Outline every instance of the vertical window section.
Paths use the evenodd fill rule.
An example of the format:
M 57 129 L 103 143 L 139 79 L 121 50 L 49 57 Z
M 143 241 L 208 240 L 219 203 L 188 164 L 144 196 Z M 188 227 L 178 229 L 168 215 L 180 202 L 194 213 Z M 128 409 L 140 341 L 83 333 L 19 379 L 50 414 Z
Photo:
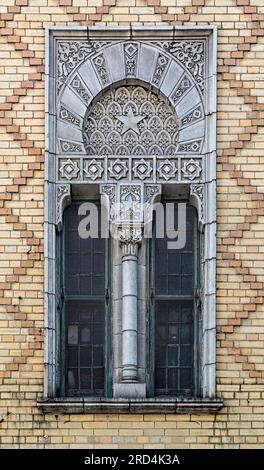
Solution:
M 78 396 L 82 395 L 93 396 L 105 396 L 105 303 L 106 241 L 100 237 L 100 230 L 97 238 L 80 238 L 78 231 L 78 225 L 80 221 L 78 214 L 79 203 L 74 203 L 65 210 L 64 262 L 65 308 L 64 306 L 65 322 L 65 365 L 66 369 L 65 386 L 65 392 L 67 396 Z M 97 203 L 98 209 L 98 217 L 100 222 L 100 207 Z
M 195 324 L 194 309 L 195 265 L 195 209 L 187 205 L 186 218 L 187 230 L 185 247 L 179 250 L 168 248 L 168 238 L 155 238 L 154 264 L 155 268 L 154 282 L 155 328 L 155 396 L 191 396 L 194 392 L 194 364 L 195 360 L 194 349 Z M 174 217 L 176 228 L 178 219 L 177 210 L 177 204 L 175 204 Z

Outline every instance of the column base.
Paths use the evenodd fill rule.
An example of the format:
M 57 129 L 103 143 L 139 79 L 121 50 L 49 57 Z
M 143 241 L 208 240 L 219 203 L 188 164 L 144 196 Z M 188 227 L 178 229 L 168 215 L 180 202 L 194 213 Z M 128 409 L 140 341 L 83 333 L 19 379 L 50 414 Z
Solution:
M 145 398 L 146 396 L 146 383 L 117 383 L 113 385 L 113 397 L 116 398 Z

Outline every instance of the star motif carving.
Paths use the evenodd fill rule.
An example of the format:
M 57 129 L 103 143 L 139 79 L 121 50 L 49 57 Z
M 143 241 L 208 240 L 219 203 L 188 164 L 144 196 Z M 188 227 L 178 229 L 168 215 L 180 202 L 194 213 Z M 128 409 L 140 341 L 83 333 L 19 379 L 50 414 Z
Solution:
M 134 131 L 138 134 L 140 134 L 140 132 L 138 128 L 138 124 L 144 119 L 145 119 L 145 116 L 136 116 L 133 114 L 133 110 L 130 108 L 127 114 L 127 115 L 120 116 L 116 116 L 118 120 L 122 122 L 124 124 L 121 134 L 123 134 L 130 129 Z
M 158 166 L 157 171 L 160 177 L 161 178 L 165 179 L 167 181 L 174 177 L 175 177 L 176 174 L 178 170 L 177 169 L 176 164 L 168 159 L 165 160 L 160 162 L 159 162 Z
M 133 169 L 134 176 L 139 178 L 142 180 L 148 177 L 149 177 L 152 172 L 152 170 L 151 163 L 148 161 L 143 160 L 145 159 L 140 159 L 139 161 L 135 162 L 135 163 L 132 169 Z
M 75 160 L 68 159 L 67 161 L 64 161 L 59 169 L 59 171 L 62 177 L 68 179 L 66 180 L 71 180 L 72 178 L 76 178 L 80 170 L 79 169 L 78 162 Z
M 99 178 L 100 179 L 104 170 L 103 166 L 101 161 L 97 161 L 94 159 L 89 162 L 86 162 L 84 169 L 84 173 L 93 181 Z
M 123 161 L 119 159 L 116 159 L 113 163 L 112 161 L 108 169 L 110 176 L 118 180 L 125 177 L 128 171 L 128 167 L 126 161 Z
M 199 178 L 202 169 L 200 165 L 199 161 L 194 161 L 196 160 L 192 159 L 188 161 L 185 161 L 182 170 L 182 172 L 185 178 L 192 180 Z

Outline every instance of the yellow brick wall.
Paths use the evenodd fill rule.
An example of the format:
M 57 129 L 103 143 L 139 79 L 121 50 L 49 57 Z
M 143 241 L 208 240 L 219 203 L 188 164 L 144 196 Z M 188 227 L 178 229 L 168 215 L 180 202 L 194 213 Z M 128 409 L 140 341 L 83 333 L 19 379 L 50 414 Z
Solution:
M 53 447 L 174 448 L 263 447 L 264 441 L 264 316 L 263 307 L 264 285 L 264 223 L 263 200 L 264 179 L 264 8 L 262 0 L 1 0 L 0 7 L 0 176 L 0 391 L 0 447 Z M 126 25 L 130 22 L 137 24 L 152 24 L 193 25 L 214 24 L 219 27 L 218 46 L 217 199 L 218 244 L 217 249 L 217 393 L 224 398 L 225 406 L 217 416 L 203 415 L 44 415 L 36 408 L 36 398 L 43 394 L 43 227 L 44 73 L 44 25 L 88 25 L 95 24 Z

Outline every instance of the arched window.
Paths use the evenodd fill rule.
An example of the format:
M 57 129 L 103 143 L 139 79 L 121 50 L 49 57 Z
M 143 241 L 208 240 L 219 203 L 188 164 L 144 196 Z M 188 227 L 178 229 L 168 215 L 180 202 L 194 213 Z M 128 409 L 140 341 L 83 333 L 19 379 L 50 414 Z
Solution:
M 45 373 L 44 407 L 54 409 L 59 401 L 67 408 L 76 400 L 71 412 L 112 410 L 126 412 L 148 409 L 163 410 L 159 397 L 167 397 L 169 411 L 177 412 L 180 397 L 200 400 L 200 406 L 204 409 L 203 399 L 215 399 L 215 311 L 216 219 L 215 196 L 216 179 L 215 168 L 216 141 L 215 136 L 216 106 L 216 27 L 201 29 L 163 29 L 159 32 L 144 29 L 90 30 L 88 37 L 86 29 L 73 32 L 49 30 L 47 66 L 47 115 L 45 169 Z M 170 246 L 168 232 L 162 240 L 155 233 L 151 241 L 142 234 L 146 225 L 150 225 L 149 210 L 160 197 L 164 208 L 172 196 L 186 203 L 187 239 L 185 246 Z M 99 214 L 105 204 L 110 211 L 105 217 L 117 234 L 107 240 L 101 237 L 80 237 L 78 229 L 80 221 L 79 209 L 83 201 L 96 200 Z M 178 206 L 175 202 L 173 218 L 177 219 Z M 217 409 L 218 404 L 214 403 L 208 409 Z

